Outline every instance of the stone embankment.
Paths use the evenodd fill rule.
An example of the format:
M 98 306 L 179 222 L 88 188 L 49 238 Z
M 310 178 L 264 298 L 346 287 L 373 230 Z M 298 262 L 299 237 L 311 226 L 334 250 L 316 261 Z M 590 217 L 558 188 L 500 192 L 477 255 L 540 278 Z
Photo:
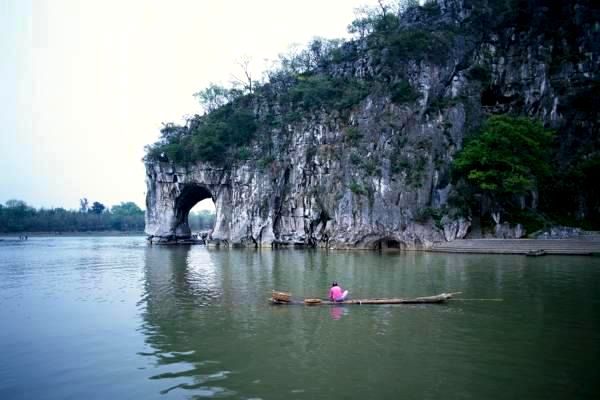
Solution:
M 430 250 L 434 252 L 465 253 L 504 254 L 529 254 L 580 255 L 585 255 L 600 254 L 600 236 L 596 236 L 587 235 L 579 238 L 569 239 L 548 240 L 536 239 L 486 239 L 456 240 L 451 242 L 435 243 Z

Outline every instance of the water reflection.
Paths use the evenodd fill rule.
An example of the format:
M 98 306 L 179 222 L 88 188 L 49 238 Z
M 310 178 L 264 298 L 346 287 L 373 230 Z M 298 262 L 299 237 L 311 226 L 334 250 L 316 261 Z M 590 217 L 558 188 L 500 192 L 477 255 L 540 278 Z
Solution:
M 287 387 L 288 393 L 311 393 L 312 388 L 305 388 L 305 379 L 291 379 L 299 370 L 318 382 L 323 378 L 312 369 L 327 367 L 327 354 L 334 354 L 342 348 L 353 347 L 353 352 L 342 357 L 354 359 L 356 351 L 365 347 L 356 343 L 356 338 L 367 338 L 368 343 L 386 346 L 368 338 L 388 335 L 398 316 L 398 309 L 388 308 L 353 310 L 343 306 L 306 308 L 302 307 L 271 307 L 266 301 L 272 289 L 290 291 L 299 297 L 326 297 L 332 279 L 347 283 L 355 296 L 374 297 L 429 294 L 432 279 L 443 288 L 457 275 L 446 275 L 446 264 L 433 264 L 428 268 L 434 272 L 423 269 L 428 256 L 409 254 L 404 256 L 345 253 L 282 251 L 209 251 L 200 247 L 150 247 L 145 250 L 145 294 L 142 302 L 144 323 L 142 327 L 147 343 L 156 351 L 143 354 L 154 359 L 156 372 L 150 378 L 165 382 L 163 393 L 184 391 L 196 395 L 229 395 L 245 393 L 249 396 L 270 391 L 264 382 L 279 382 L 275 387 Z M 342 325 L 332 327 L 327 321 Z
M 338 320 L 343 316 L 348 313 L 348 308 L 343 306 L 331 306 L 329 309 L 330 315 L 333 320 Z
M 579 345 L 556 347 L 572 326 L 580 329 L 578 340 L 594 349 L 598 347 L 590 341 L 598 337 L 591 328 L 589 302 L 579 312 L 582 319 L 576 322 L 563 307 L 579 299 L 599 297 L 590 291 L 590 279 L 598 281 L 598 273 L 582 270 L 576 275 L 553 257 L 542 263 L 522 257 L 448 256 L 421 253 L 387 254 L 305 251 L 210 251 L 202 247 L 150 247 L 145 250 L 144 296 L 140 304 L 143 320 L 141 330 L 151 351 L 139 354 L 152 360 L 151 380 L 161 383 L 160 394 L 184 397 L 280 398 L 288 394 L 298 398 L 327 398 L 335 395 L 350 398 L 395 398 L 400 391 L 413 398 L 440 397 L 459 388 L 466 398 L 494 398 L 498 379 L 518 379 L 524 391 L 513 391 L 515 398 L 521 393 L 553 394 L 531 382 L 544 382 L 544 374 L 556 375 L 553 369 L 562 368 L 566 381 L 589 381 L 589 373 L 576 366 L 566 371 L 562 365 L 566 357 L 581 357 Z M 326 296 L 332 280 L 343 282 L 356 297 L 418 296 L 460 290 L 465 298 L 503 298 L 504 302 L 457 302 L 444 306 L 314 306 L 270 306 L 267 301 L 272 289 L 291 291 L 297 298 Z M 340 374 L 330 368 L 332 364 L 360 366 Z M 549 384 L 558 393 L 569 393 L 568 387 L 554 381 Z M 548 349 L 553 349 L 553 359 L 546 356 Z
M 600 349 L 600 269 L 597 257 L 566 257 L 476 256 L 411 253 L 389 254 L 305 251 L 207 251 L 204 247 L 181 248 L 146 247 L 143 238 L 37 238 L 22 246 L 0 245 L 0 398 L 108 398 L 181 399 L 215 397 L 277 399 L 290 396 L 295 399 L 436 398 L 451 397 L 483 399 L 506 398 L 597 398 L 598 370 L 594 368 Z M 295 297 L 326 297 L 332 280 L 340 281 L 357 297 L 421 296 L 439 292 L 463 291 L 463 298 L 503 298 L 503 302 L 457 301 L 444 306 L 366 306 L 338 307 L 271 306 L 267 301 L 272 289 L 291 291 Z
M 204 331 L 211 329 L 211 321 L 197 317 L 203 315 L 197 312 L 222 296 L 223 292 L 221 285 L 223 281 L 210 258 L 199 260 L 190 260 L 190 247 L 163 248 L 159 247 L 148 247 L 145 251 L 145 290 L 143 300 L 144 309 L 142 330 L 146 337 L 146 343 L 157 351 L 140 355 L 153 357 L 156 372 L 149 378 L 153 380 L 165 380 L 166 384 L 160 393 L 165 394 L 178 389 L 189 391 L 203 397 L 227 393 L 226 389 L 208 384 L 225 379 L 229 371 L 220 369 L 219 361 L 205 359 L 194 344 L 194 339 Z

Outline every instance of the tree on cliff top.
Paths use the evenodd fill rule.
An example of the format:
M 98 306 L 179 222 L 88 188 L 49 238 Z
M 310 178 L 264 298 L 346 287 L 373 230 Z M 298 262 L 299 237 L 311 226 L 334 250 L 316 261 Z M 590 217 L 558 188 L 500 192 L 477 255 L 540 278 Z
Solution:
M 550 165 L 551 143 L 553 135 L 551 131 L 545 130 L 541 124 L 526 118 L 514 118 L 506 116 L 494 116 L 487 120 L 479 134 L 469 141 L 454 160 L 453 171 L 455 178 L 463 178 L 474 188 L 476 192 L 486 197 L 494 206 L 492 212 L 498 212 L 506 206 L 510 206 L 513 199 L 517 196 L 523 196 L 528 192 L 536 190 L 539 180 L 549 175 L 551 171 Z
M 229 89 L 221 85 L 210 83 L 209 86 L 193 94 L 204 109 L 205 112 L 209 113 L 218 109 L 228 103 L 233 99 L 240 95 L 233 89 Z

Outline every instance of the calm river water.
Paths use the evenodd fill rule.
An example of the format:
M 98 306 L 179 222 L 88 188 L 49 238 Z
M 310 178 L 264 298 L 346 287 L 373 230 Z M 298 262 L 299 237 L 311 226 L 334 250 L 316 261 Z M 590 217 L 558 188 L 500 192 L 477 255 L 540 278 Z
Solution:
M 189 399 L 217 397 L 247 399 L 600 399 L 600 259 L 591 257 L 547 257 L 456 255 L 419 253 L 383 254 L 362 252 L 210 250 L 200 246 L 184 248 L 147 247 L 143 237 L 98 237 L 90 238 L 30 238 L 28 242 L 0 241 L 0 399 Z M 463 291 L 462 299 L 504 299 L 500 301 L 454 301 L 447 305 L 314 307 L 268 305 L 271 289 L 289 290 L 299 297 L 325 296 L 331 281 L 336 280 L 356 298 L 430 295 L 438 292 Z

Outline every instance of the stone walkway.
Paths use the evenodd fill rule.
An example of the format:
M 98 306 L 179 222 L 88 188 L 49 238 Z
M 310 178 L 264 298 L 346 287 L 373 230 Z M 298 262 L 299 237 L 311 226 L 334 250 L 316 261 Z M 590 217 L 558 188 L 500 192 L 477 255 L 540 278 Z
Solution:
M 439 252 L 464 253 L 505 254 L 525 254 L 542 250 L 546 254 L 577 255 L 590 255 L 594 253 L 600 254 L 600 236 L 581 237 L 576 239 L 550 239 L 546 240 L 526 239 L 485 239 L 457 240 L 450 242 L 437 243 L 428 251 Z

